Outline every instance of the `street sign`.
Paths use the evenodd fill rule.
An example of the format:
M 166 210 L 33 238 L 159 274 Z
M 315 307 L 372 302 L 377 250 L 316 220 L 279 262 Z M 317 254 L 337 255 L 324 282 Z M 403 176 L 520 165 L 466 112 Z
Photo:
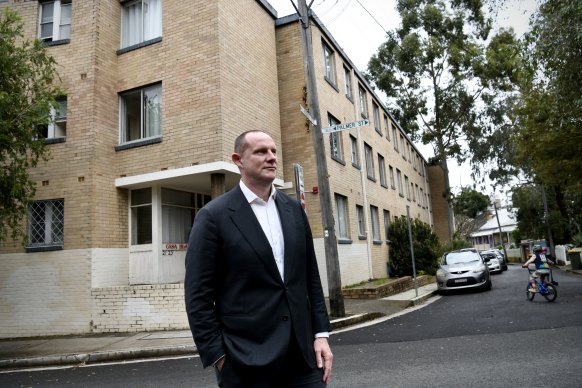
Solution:
M 368 126 L 371 122 L 367 119 L 363 120 L 361 120 L 353 122 L 340 124 L 331 126 L 329 127 L 322 128 L 322 133 L 330 133 L 342 131 L 348 129 L 356 128 L 364 126 Z
M 305 210 L 306 208 L 305 198 L 304 185 L 303 170 L 302 166 L 298 164 L 294 164 L 295 181 L 296 189 L 296 196 L 298 200 L 300 200 L 302 208 Z
M 300 105 L 300 109 L 301 113 L 303 113 L 310 122 L 315 126 L 317 126 L 317 122 L 310 114 L 302 105 Z

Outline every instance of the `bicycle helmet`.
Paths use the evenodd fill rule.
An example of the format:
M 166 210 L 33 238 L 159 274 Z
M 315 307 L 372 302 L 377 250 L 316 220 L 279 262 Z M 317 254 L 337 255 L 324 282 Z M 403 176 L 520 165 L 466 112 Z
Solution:
M 534 245 L 532 249 L 532 250 L 534 253 L 539 252 L 543 251 L 542 250 L 541 246 L 539 245 Z

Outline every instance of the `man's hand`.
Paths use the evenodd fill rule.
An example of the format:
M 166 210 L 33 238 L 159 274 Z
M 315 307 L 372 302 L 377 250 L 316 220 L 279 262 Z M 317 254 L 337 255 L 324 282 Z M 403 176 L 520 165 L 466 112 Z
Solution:
M 222 370 L 225 359 L 224 355 L 223 357 L 218 360 L 215 365 L 215 366 L 220 373 Z
M 328 343 L 328 339 L 324 337 L 320 337 L 315 339 L 314 344 L 314 349 L 318 368 L 323 368 L 323 383 L 328 384 L 332 369 L 332 365 L 333 355 L 330 348 Z

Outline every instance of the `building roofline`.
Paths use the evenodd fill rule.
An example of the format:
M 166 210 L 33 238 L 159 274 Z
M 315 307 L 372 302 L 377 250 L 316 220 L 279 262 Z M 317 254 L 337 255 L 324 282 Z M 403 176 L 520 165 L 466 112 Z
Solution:
M 275 8 L 266 0 L 256 0 L 257 3 L 270 14 L 273 18 L 273 19 L 277 19 L 278 15 L 278 14 Z

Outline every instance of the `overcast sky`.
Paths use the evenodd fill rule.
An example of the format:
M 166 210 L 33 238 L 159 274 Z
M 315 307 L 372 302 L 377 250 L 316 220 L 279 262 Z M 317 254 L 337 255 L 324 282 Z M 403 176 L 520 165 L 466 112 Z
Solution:
M 378 48 L 385 40 L 386 32 L 397 28 L 400 22 L 399 15 L 395 8 L 396 0 L 314 0 L 312 7 L 320 19 L 344 51 L 360 71 L 365 71 L 370 57 L 375 54 Z M 536 6 L 536 0 L 507 0 L 505 8 L 500 10 L 495 20 L 498 27 L 513 27 L 518 37 L 527 31 L 529 17 Z M 451 186 L 454 192 L 458 192 L 462 186 L 472 185 L 470 165 L 459 166 L 452 159 L 449 163 Z M 291 0 L 267 0 L 277 10 L 279 18 L 296 12 L 290 1 Z M 421 144 L 415 144 L 427 159 L 433 155 L 432 148 Z M 307 0 L 308 5 L 312 0 Z M 490 190 L 486 194 L 491 194 Z

